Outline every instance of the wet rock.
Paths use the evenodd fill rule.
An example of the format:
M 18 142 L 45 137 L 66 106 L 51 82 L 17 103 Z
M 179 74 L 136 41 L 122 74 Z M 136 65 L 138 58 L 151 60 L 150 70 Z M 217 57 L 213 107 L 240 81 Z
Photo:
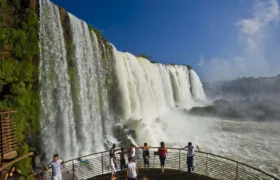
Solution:
M 128 126 L 126 125 L 122 126 L 118 125 L 113 128 L 114 137 L 120 142 L 119 146 L 122 147 L 126 148 L 130 146 L 130 144 L 133 144 L 131 140 L 127 137 L 130 136 L 134 139 L 136 139 L 137 135 L 136 137 L 136 131 L 134 130 L 128 129 Z

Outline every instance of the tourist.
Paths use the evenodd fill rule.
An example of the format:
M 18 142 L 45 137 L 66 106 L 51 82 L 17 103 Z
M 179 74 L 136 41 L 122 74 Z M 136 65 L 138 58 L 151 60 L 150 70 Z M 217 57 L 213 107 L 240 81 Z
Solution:
M 110 164 L 112 175 L 111 176 L 111 180 L 113 180 L 117 178 L 115 177 L 117 172 L 115 165 L 116 164 L 115 161 L 115 155 L 112 155 L 110 158 Z
M 17 169 L 13 166 L 12 166 L 9 171 L 6 175 L 4 179 L 5 180 L 15 180 L 16 173 L 17 174 L 21 174 L 21 171 Z
M 160 161 L 161 168 L 161 172 L 163 175 L 164 170 L 166 155 L 168 151 L 167 147 L 166 147 L 164 142 L 161 142 L 160 145 L 161 147 L 158 148 L 159 157 Z
M 187 161 L 188 173 L 191 174 L 191 170 L 194 171 L 194 167 L 193 163 L 194 159 L 195 145 L 194 147 L 190 141 L 187 146 L 182 149 L 186 149 L 187 147 Z M 200 151 L 198 146 L 196 146 L 198 150 L 199 151 Z
M 133 162 L 133 157 L 129 157 L 129 161 L 127 169 L 127 180 L 137 180 L 138 170 L 138 168 L 135 162 Z
M 123 172 L 126 168 L 126 164 L 124 155 L 126 152 L 122 146 L 121 151 L 121 152 L 116 153 L 119 154 L 120 154 L 120 163 L 121 171 Z
M 109 151 L 110 159 L 114 154 L 115 156 L 115 152 L 116 144 L 113 144 Z
M 55 154 L 53 157 L 53 161 L 51 162 L 45 167 L 48 173 L 50 173 L 49 166 L 51 166 L 52 172 L 52 174 L 53 180 L 62 180 L 61 169 L 61 165 L 62 163 L 65 168 L 65 161 L 58 158 L 59 157 L 58 154 Z
M 145 142 L 143 147 L 139 147 L 143 150 L 143 157 L 145 169 L 146 169 L 146 165 L 147 166 L 149 170 L 149 163 L 150 155 L 149 150 L 151 147 L 152 146 L 148 146 L 147 143 L 146 144 Z
M 135 148 L 133 144 L 131 144 L 130 147 L 129 153 L 129 157 L 132 157 L 133 158 L 133 162 L 136 162 L 136 155 Z
M 113 144 L 112 147 L 109 152 L 110 157 L 110 159 L 113 155 L 114 157 L 115 168 L 117 168 L 116 160 L 115 153 L 116 144 Z

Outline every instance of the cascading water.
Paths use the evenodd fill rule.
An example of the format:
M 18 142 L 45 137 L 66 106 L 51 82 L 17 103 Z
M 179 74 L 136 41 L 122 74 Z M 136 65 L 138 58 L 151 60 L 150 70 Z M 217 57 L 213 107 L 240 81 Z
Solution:
M 102 119 L 100 109 L 98 89 L 98 80 L 96 64 L 99 59 L 96 59 L 100 56 L 98 51 L 94 52 L 94 46 L 98 46 L 98 44 L 93 44 L 90 33 L 89 29 L 86 23 L 78 19 L 72 15 L 68 13 L 70 20 L 70 27 L 72 34 L 72 41 L 74 52 L 73 62 L 76 69 L 78 80 L 78 90 L 77 94 L 78 98 L 78 102 L 76 102 L 79 107 L 76 113 L 80 114 L 79 115 L 79 119 L 75 119 L 78 124 L 76 128 L 78 141 L 77 144 L 79 148 L 79 155 L 93 152 L 95 150 L 101 150 L 103 142 L 103 134 L 102 123 Z
M 138 124 L 136 128 L 138 143 L 148 139 L 150 144 L 156 144 L 160 140 L 158 134 L 162 133 L 162 128 L 167 127 L 167 121 L 163 122 L 163 117 L 168 110 L 178 107 L 190 108 L 196 100 L 204 100 L 205 96 L 199 79 L 195 72 L 184 66 L 179 66 L 155 64 L 144 58 L 136 57 L 132 54 L 120 52 L 112 45 L 105 44 L 86 23 L 71 14 L 67 14 L 67 31 L 62 26 L 59 9 L 48 0 L 40 0 L 40 43 L 41 53 L 40 64 L 41 124 L 42 149 L 45 150 L 47 158 L 51 158 L 54 153 L 59 153 L 65 159 L 104 150 L 104 145 L 111 141 L 116 143 L 112 130 L 116 123 L 129 124 Z M 117 88 L 119 97 L 114 99 L 115 103 L 110 101 Z M 120 107 L 119 111 L 110 108 L 116 106 Z
M 41 86 L 40 90 L 41 102 L 40 116 L 42 145 L 45 152 L 64 152 L 64 157 L 69 157 L 75 154 L 76 140 L 76 135 L 74 127 L 75 125 L 73 113 L 73 105 L 71 95 L 70 93 L 69 78 L 67 71 L 66 51 L 63 34 L 63 30 L 60 21 L 58 8 L 47 0 L 40 0 L 41 11 L 40 12 L 40 35 L 40 50 L 41 48 L 40 56 L 39 75 L 39 79 Z
M 199 77 L 195 71 L 191 69 L 190 71 L 191 81 L 192 92 L 195 99 L 195 100 L 203 102 L 207 101 L 206 100 L 206 96 L 204 92 L 202 83 L 201 82 Z

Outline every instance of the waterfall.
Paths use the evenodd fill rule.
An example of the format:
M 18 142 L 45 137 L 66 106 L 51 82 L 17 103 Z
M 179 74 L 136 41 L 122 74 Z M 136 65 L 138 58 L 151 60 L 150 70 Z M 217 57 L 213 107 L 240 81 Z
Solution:
M 103 139 L 103 135 L 102 122 L 99 100 L 97 68 L 96 68 L 98 59 L 100 55 L 96 54 L 100 52 L 94 52 L 94 46 L 98 46 L 98 44 L 93 44 L 93 43 L 89 29 L 86 23 L 80 20 L 74 16 L 68 13 L 70 20 L 70 27 L 72 35 L 72 41 L 74 52 L 73 62 L 77 73 L 78 85 L 78 89 L 77 96 L 78 101 L 76 103 L 79 107 L 76 113 L 80 114 L 76 120 L 78 124 L 76 127 L 77 137 L 78 141 L 77 144 L 79 148 L 78 154 L 80 155 L 88 153 L 91 153 L 96 150 L 97 151 L 102 149 Z
M 76 141 L 75 125 L 73 113 L 73 105 L 70 92 L 69 77 L 67 71 L 67 67 L 66 52 L 62 27 L 59 16 L 59 12 L 58 8 L 47 0 L 40 0 L 40 5 L 41 9 L 40 14 L 40 53 L 39 76 L 39 81 L 41 85 L 40 90 L 41 103 L 40 114 L 41 133 L 42 143 L 42 148 L 46 152 L 52 154 L 62 152 L 64 152 L 64 157 L 69 158 L 75 154 L 77 139 Z M 47 157 L 52 156 L 48 154 Z
M 99 36 L 83 21 L 71 14 L 66 14 L 67 21 L 62 24 L 59 9 L 48 0 L 40 0 L 40 56 L 39 75 L 41 104 L 40 117 L 42 150 L 46 153 L 46 158 L 51 158 L 53 154 L 58 153 L 65 159 L 88 154 L 99 151 L 105 150 L 104 144 L 118 143 L 112 129 L 116 123 L 127 124 L 136 124 L 140 127 L 135 129 L 138 137 L 137 142 L 148 139 L 150 144 L 155 145 L 160 139 L 159 134 L 168 126 L 168 122 L 173 120 L 164 118 L 166 112 L 172 110 L 180 108 L 190 108 L 198 101 L 206 101 L 202 85 L 197 75 L 193 70 L 189 70 L 186 66 L 155 64 L 144 58 L 127 53 L 118 51 L 114 46 L 107 43 Z
M 199 77 L 195 71 L 191 69 L 190 71 L 191 81 L 192 92 L 195 99 L 195 100 L 203 102 L 207 101 L 206 100 L 206 96 L 204 92 L 202 83 L 201 82 Z

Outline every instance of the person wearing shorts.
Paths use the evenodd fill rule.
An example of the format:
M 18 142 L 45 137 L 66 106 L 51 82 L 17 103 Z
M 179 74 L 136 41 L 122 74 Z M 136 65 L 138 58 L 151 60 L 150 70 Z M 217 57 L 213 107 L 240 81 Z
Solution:
M 168 151 L 167 147 L 166 147 L 164 142 L 162 142 L 160 143 L 161 147 L 160 146 L 158 150 L 160 162 L 161 168 L 161 172 L 163 175 L 165 163 L 166 157 L 166 155 Z
M 52 171 L 52 180 L 62 180 L 61 168 L 61 164 L 63 164 L 65 168 L 65 161 L 60 159 L 58 159 L 58 154 L 56 154 L 52 157 L 55 159 L 51 162 L 45 167 L 48 173 L 50 173 L 50 171 L 49 167 L 51 167 Z
M 147 143 L 146 144 L 145 142 L 143 147 L 139 147 L 143 150 L 143 157 L 145 169 L 146 169 L 147 166 L 149 170 L 149 164 L 150 154 L 149 150 L 151 147 L 152 146 L 148 146 Z
M 126 163 L 124 154 L 126 153 L 126 149 L 125 151 L 123 147 L 121 148 L 121 152 L 116 153 L 120 155 L 120 165 L 122 173 L 124 170 L 125 172 L 126 167 Z

